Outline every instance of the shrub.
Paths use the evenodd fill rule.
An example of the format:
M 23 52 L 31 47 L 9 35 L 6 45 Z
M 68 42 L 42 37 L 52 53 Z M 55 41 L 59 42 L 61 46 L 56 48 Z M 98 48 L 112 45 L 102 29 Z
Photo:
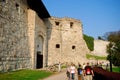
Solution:
M 83 37 L 86 43 L 89 50 L 92 51 L 94 50 L 94 38 L 90 36 L 88 36 L 84 34 L 84 36 Z

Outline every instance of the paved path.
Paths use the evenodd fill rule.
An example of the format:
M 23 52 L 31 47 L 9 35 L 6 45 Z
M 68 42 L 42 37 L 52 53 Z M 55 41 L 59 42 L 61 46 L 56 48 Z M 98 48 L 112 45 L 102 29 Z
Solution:
M 64 71 L 57 73 L 47 78 L 43 79 L 44 80 L 68 80 L 66 75 L 66 71 L 64 69 Z M 75 77 L 75 80 L 79 80 L 77 78 L 77 74 Z

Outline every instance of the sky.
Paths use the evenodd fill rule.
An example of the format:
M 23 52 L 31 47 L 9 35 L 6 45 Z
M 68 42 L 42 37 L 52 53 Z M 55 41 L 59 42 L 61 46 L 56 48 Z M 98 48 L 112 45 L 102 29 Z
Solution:
M 62 18 L 64 17 L 68 17 L 80 20 L 82 22 L 83 26 L 83 33 L 89 36 L 91 36 L 95 38 L 96 40 L 98 37 L 99 36 L 105 36 L 103 35 L 107 32 L 116 31 L 120 30 L 120 0 L 42 0 L 48 11 L 50 15 L 54 17 L 58 17 Z

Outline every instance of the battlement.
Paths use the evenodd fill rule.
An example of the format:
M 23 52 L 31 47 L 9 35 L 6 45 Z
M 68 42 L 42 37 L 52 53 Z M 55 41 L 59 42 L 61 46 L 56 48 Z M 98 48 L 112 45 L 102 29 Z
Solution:
M 50 17 L 49 20 L 58 21 L 69 21 L 77 23 L 81 23 L 81 21 L 80 20 L 68 17 L 58 18 L 60 17 Z

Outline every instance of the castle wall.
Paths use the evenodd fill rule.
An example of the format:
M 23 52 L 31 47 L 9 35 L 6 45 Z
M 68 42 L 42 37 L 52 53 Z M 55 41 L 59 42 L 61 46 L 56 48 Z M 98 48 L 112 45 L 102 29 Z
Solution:
M 34 57 L 36 57 L 35 52 L 35 18 L 36 14 L 35 11 L 34 11 L 30 9 L 28 9 L 28 27 L 27 25 L 28 29 L 28 39 L 29 51 L 31 58 L 31 62 L 32 68 L 36 68 L 35 62 L 36 58 Z
M 31 67 L 30 60 L 31 57 L 29 51 L 28 39 L 28 35 L 27 18 L 27 4 L 26 0 L 1 0 L 0 3 L 0 71 L 3 72 L 14 70 L 26 68 L 30 68 Z
M 94 40 L 94 51 L 90 52 L 94 55 L 101 56 L 107 56 L 108 55 L 107 50 L 107 45 L 110 43 L 108 41 L 98 40 Z
M 76 65 L 78 62 L 83 63 L 86 59 L 86 53 L 90 52 L 89 51 L 85 42 L 83 39 L 82 24 L 79 20 L 77 20 L 69 18 L 55 18 L 51 17 L 50 19 L 49 17 L 49 23 L 52 25 L 49 25 L 48 32 L 49 33 L 48 36 L 48 65 L 55 64 L 59 62 L 63 63 L 68 62 L 74 62 Z
M 78 62 L 83 63 L 86 59 L 86 55 L 89 51 L 84 40 L 83 41 L 82 23 L 78 20 L 73 19 L 69 18 L 56 18 L 52 17 L 44 20 L 40 18 L 34 10 L 30 9 L 27 5 L 27 0 L 11 0 L 13 1 L 7 0 L 0 0 L 0 72 L 4 72 L 21 69 L 31 68 L 33 69 L 45 67 L 45 66 L 58 63 L 59 62 L 63 63 L 68 62 L 73 62 L 77 64 Z
M 26 0 L 18 0 L 12 1 L 7 0 L 3 1 L 0 1 L 0 37 L 0 70 L 1 72 L 5 72 L 7 71 L 20 69 L 27 68 L 31 68 L 36 69 L 38 64 L 42 65 L 41 68 L 46 66 L 47 65 L 46 48 L 47 44 L 46 46 L 46 27 L 42 19 L 38 16 L 36 12 L 28 7 L 27 4 Z M 39 60 L 42 60 L 37 62 L 37 52 L 40 51 L 41 51 L 40 55 L 42 55 L 41 59 Z M 40 62 L 42 63 L 39 63 Z

